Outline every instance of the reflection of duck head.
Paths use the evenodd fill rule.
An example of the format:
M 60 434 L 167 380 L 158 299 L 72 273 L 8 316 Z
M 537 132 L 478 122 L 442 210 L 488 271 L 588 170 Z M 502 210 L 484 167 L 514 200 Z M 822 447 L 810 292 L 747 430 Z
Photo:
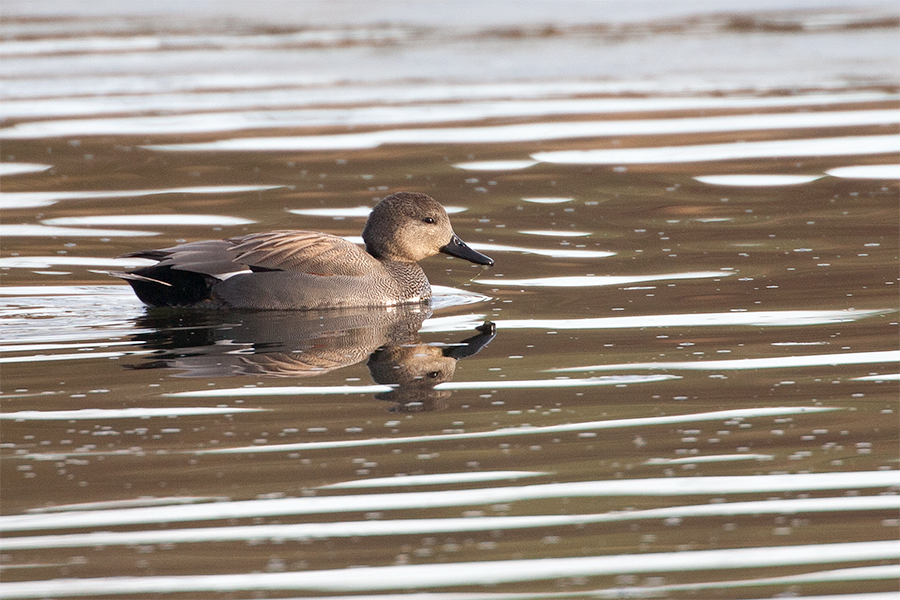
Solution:
M 452 392 L 433 389 L 437 384 L 452 380 L 455 371 L 457 359 L 446 356 L 441 347 L 424 344 L 411 346 L 389 346 L 380 348 L 371 354 L 367 364 L 374 381 L 381 384 L 396 386 L 393 390 L 375 395 L 376 399 L 396 402 L 406 410 L 431 410 L 445 407 L 444 403 L 440 401 L 449 397 Z
M 458 360 L 474 355 L 493 339 L 496 329 L 494 323 L 487 323 L 477 328 L 480 333 L 452 346 L 439 346 L 422 344 L 382 347 L 372 353 L 367 364 L 374 382 L 395 386 L 393 390 L 375 395 L 376 399 L 398 403 L 394 410 L 409 412 L 418 412 L 446 408 L 444 401 L 451 395 L 451 391 L 434 389 L 437 385 L 452 380 Z

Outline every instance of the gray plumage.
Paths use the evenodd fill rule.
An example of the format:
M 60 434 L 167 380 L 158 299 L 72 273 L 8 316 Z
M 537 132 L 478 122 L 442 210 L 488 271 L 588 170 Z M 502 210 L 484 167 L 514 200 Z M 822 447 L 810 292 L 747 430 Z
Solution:
M 417 261 L 442 252 L 480 264 L 491 265 L 493 260 L 469 248 L 454 234 L 445 209 L 428 195 L 400 192 L 387 197 L 377 204 L 368 219 L 363 233 L 366 249 L 334 235 L 310 231 L 273 231 L 220 240 L 197 241 L 169 248 L 134 252 L 124 256 L 158 260 L 155 265 L 112 274 L 128 281 L 140 299 L 150 306 L 196 306 L 220 308 L 275 309 L 279 310 L 391 305 L 428 301 L 431 296 L 430 284 Z

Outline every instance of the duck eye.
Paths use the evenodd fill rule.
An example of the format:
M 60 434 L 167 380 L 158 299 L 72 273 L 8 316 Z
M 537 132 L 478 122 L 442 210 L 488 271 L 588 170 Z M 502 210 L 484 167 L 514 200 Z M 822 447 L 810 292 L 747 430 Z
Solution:
M 440 376 L 440 372 L 438 371 L 434 371 L 427 373 L 427 375 L 430 378 L 434 379 L 439 377 Z
M 422 219 L 422 222 L 428 224 L 433 224 L 435 223 L 435 219 L 431 217 L 426 217 Z

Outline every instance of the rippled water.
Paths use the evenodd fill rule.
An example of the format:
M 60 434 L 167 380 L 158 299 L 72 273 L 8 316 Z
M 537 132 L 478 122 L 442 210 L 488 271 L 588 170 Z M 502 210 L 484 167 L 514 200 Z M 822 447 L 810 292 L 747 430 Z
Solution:
M 168 3 L 113 19 L 89 10 L 70 18 L 49 2 L 13 3 L 3 24 L 0 303 L 2 390 L 0 597 L 224 598 L 309 597 L 485 599 L 602 597 L 757 598 L 777 595 L 890 597 L 900 577 L 898 439 L 898 154 L 900 147 L 894 6 L 878 3 L 765 12 L 733 14 L 717 3 L 688 3 L 692 17 L 661 4 L 562 3 L 555 16 L 533 3 L 520 13 L 468 3 L 446 19 L 427 2 L 335 13 L 335 3 L 300 3 L 282 14 L 268 6 L 252 17 L 232 2 L 205 21 L 179 22 Z M 423 262 L 437 294 L 430 308 L 317 312 L 147 311 L 124 284 L 104 273 L 147 263 L 117 256 L 136 250 L 278 228 L 321 229 L 356 241 L 374 200 L 397 190 L 426 191 L 447 206 L 457 234 L 497 262 L 489 269 L 441 256 Z

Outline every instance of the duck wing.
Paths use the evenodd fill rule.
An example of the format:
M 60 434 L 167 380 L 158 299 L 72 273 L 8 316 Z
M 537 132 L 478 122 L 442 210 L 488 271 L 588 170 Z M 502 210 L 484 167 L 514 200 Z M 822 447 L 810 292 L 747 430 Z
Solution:
M 142 250 L 125 254 L 119 258 L 142 258 L 159 261 L 155 266 L 136 269 L 125 275 L 147 275 L 150 269 L 157 274 L 161 272 L 159 268 L 197 273 L 221 279 L 237 272 L 246 271 L 247 267 L 237 263 L 228 255 L 228 251 L 232 244 L 226 240 L 204 240 L 161 249 Z M 115 276 L 123 276 L 120 272 Z
M 278 270 L 283 271 L 296 271 L 325 276 L 356 276 L 369 274 L 372 268 L 380 265 L 379 261 L 355 244 L 337 236 L 311 231 L 282 230 L 247 235 L 227 240 L 231 245 L 226 252 L 234 262 L 245 265 L 254 271 Z

